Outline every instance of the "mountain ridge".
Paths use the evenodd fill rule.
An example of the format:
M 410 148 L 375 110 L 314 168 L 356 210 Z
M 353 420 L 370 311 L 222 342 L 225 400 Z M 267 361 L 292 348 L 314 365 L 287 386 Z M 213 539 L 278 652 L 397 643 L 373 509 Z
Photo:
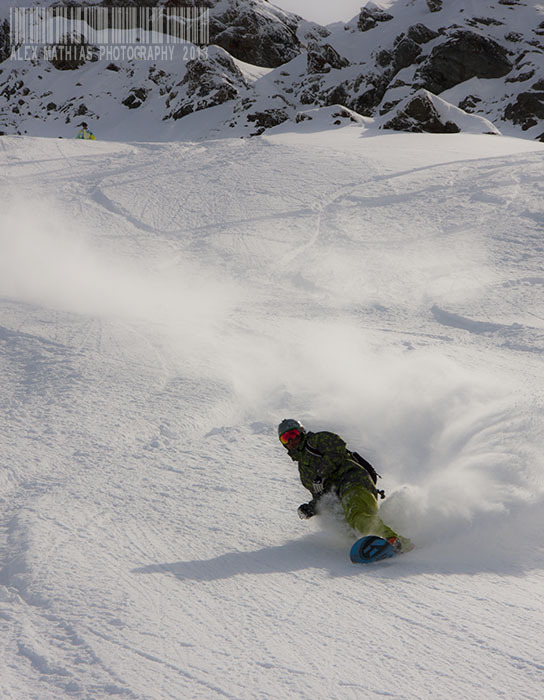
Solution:
M 136 134 L 183 135 L 182 121 L 187 115 L 225 104 L 213 131 L 233 129 L 234 135 L 256 135 L 285 122 L 296 124 L 300 111 L 339 105 L 375 121 L 377 128 L 408 123 L 402 107 L 422 89 L 468 114 L 491 122 L 497 132 L 544 141 L 544 10 L 541 5 L 513 0 L 480 3 L 477 16 L 453 3 L 436 0 L 400 0 L 382 5 L 369 1 L 349 23 L 338 22 L 325 27 L 283 10 L 264 0 L 208 0 L 202 3 L 210 11 L 209 45 L 184 44 L 167 60 L 132 60 L 101 55 L 96 47 L 88 46 L 86 58 L 74 65 L 39 57 L 21 61 L 5 43 L 9 38 L 6 2 L 0 12 L 0 73 L 0 130 L 4 133 L 67 136 L 83 118 L 93 125 L 98 135 L 109 139 L 120 131 L 110 125 L 125 122 Z M 426 105 L 436 129 L 448 132 L 430 97 Z M 410 130 L 427 131 L 429 120 L 410 120 Z M 166 0 L 157 4 L 167 9 L 172 5 Z M 258 73 L 258 80 L 244 74 Z M 105 7 L 107 2 L 87 4 Z

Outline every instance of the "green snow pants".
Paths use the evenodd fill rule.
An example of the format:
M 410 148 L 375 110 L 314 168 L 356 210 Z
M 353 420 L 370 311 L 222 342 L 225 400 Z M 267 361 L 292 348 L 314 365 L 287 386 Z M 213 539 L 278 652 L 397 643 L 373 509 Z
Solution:
M 347 522 L 355 530 L 364 535 L 373 534 L 388 539 L 392 537 L 398 537 L 397 533 L 383 523 L 378 514 L 378 503 L 377 499 L 372 492 L 360 484 L 354 484 L 345 491 L 341 498 L 341 502 Z

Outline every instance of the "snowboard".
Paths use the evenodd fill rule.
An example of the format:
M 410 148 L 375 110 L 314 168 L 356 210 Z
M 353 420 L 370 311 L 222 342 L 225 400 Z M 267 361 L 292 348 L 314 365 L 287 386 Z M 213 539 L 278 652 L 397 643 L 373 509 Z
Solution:
M 378 536 L 370 535 L 361 538 L 356 541 L 351 548 L 350 553 L 350 558 L 353 563 L 357 563 L 366 564 L 398 556 L 394 550 L 392 545 L 386 540 Z

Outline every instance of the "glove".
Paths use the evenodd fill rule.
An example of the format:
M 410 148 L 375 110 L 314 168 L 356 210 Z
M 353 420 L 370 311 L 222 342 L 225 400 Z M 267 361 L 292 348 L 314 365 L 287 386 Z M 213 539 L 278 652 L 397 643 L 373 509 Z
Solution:
M 308 519 L 312 517 L 316 514 L 316 511 L 314 503 L 310 502 L 309 503 L 305 503 L 299 506 L 297 510 L 300 519 Z
M 324 490 L 324 482 L 323 478 L 320 477 L 316 477 L 312 482 L 312 489 L 314 494 L 322 494 Z

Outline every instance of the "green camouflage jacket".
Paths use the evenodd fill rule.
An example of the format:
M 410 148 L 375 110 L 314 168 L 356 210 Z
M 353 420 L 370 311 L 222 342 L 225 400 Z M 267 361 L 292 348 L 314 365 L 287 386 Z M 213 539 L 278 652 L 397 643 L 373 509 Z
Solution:
M 363 485 L 376 496 L 377 491 L 368 473 L 359 463 L 354 460 L 343 439 L 338 435 L 331 432 L 323 431 L 318 433 L 308 432 L 295 450 L 289 450 L 290 457 L 298 463 L 300 479 L 304 487 L 310 491 L 315 498 L 316 493 L 313 484 L 314 480 L 320 478 L 324 481 L 324 492 L 335 491 L 340 498 L 350 486 L 357 484 Z

